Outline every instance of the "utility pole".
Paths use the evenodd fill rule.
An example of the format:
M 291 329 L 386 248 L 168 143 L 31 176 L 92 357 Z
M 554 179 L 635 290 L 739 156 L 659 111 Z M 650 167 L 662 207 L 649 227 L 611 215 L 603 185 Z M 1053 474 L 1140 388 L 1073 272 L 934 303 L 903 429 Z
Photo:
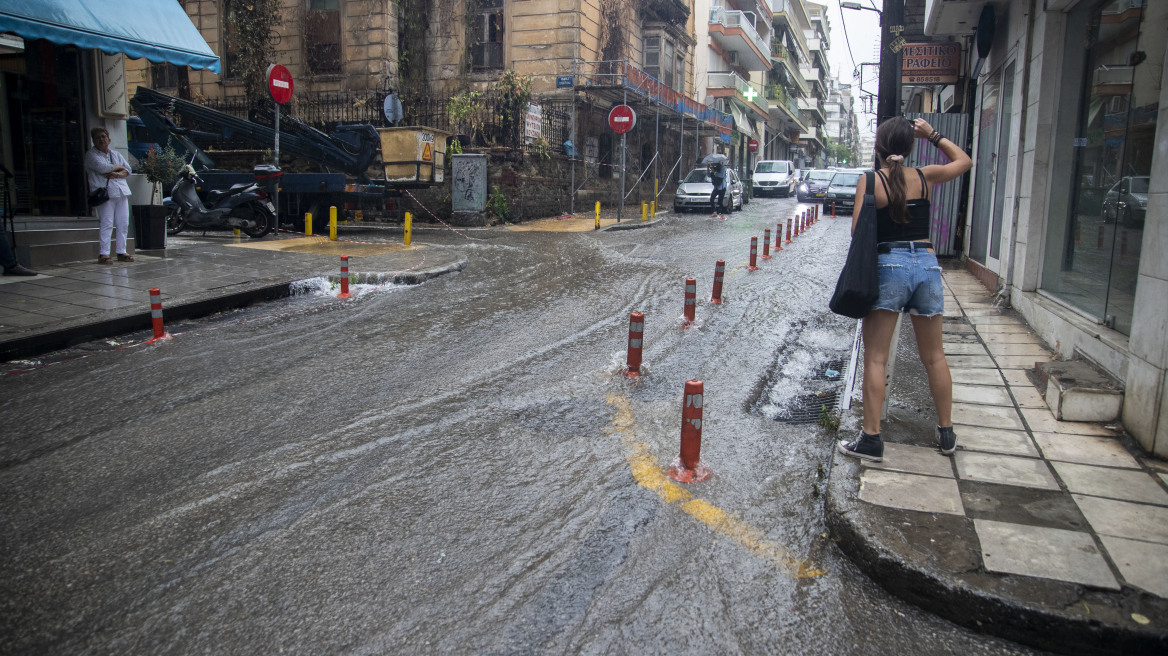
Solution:
M 905 40 L 902 35 L 904 29 L 904 0 L 883 0 L 883 10 L 881 14 L 881 44 L 877 118 L 878 124 L 900 113 L 900 87 L 902 58 L 901 53 Z

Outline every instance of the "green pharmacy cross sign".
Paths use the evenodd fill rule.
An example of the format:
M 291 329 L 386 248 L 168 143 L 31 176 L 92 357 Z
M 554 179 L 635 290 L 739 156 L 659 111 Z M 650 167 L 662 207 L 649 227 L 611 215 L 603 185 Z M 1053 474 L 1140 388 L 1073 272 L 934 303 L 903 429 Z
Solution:
M 753 102 L 754 98 L 758 95 L 757 91 L 753 87 L 749 87 L 744 94 L 748 102 Z

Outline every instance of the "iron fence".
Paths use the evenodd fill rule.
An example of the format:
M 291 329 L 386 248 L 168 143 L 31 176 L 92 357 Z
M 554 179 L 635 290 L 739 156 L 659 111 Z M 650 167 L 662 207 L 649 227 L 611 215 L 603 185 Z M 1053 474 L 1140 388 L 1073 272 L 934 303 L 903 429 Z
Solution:
M 470 148 L 486 148 L 498 146 L 522 149 L 526 151 L 547 149 L 548 153 L 564 153 L 563 143 L 571 137 L 571 100 L 532 101 L 541 105 L 542 113 L 540 135 L 546 144 L 525 137 L 525 111 L 521 111 L 509 121 L 503 118 L 507 114 L 506 100 L 496 93 L 482 92 L 469 103 L 469 110 L 456 122 L 450 118 L 447 98 L 429 97 L 403 100 L 403 118 L 398 125 L 423 126 L 467 137 Z M 377 127 L 391 127 L 382 110 L 387 92 L 375 90 L 316 92 L 295 97 L 283 116 L 294 118 L 327 133 L 342 124 L 368 124 Z M 274 107 L 270 101 L 251 109 L 244 98 L 230 98 L 223 100 L 208 100 L 203 103 L 206 107 L 268 126 L 274 122 Z M 239 146 L 250 147 L 230 139 L 216 141 L 219 147 Z

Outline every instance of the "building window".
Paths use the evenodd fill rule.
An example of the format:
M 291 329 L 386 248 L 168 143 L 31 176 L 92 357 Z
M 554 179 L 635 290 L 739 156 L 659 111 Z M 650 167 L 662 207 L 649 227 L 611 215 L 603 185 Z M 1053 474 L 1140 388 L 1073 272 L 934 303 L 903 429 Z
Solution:
M 224 53 L 223 78 L 229 80 L 238 80 L 240 76 L 237 64 L 238 58 L 237 32 L 234 22 L 231 18 L 235 11 L 237 0 L 224 0 L 222 17 L 224 17 L 222 28 L 223 49 Z
M 1041 285 L 1045 291 L 1124 334 L 1130 334 L 1145 222 L 1146 214 L 1149 187 L 1157 166 L 1164 167 L 1164 154 L 1157 154 L 1155 136 L 1160 106 L 1162 74 L 1158 63 L 1165 58 L 1162 15 L 1123 0 L 1084 4 L 1067 15 L 1065 43 L 1078 46 L 1065 48 L 1062 79 L 1078 81 L 1064 85 L 1056 104 L 1055 133 L 1068 136 L 1056 141 L 1051 158 L 1051 189 Z
M 179 84 L 177 67 L 169 62 L 151 63 L 151 77 L 153 88 L 158 89 L 164 89 L 177 88 Z
M 656 78 L 664 85 L 675 90 L 684 92 L 684 73 L 685 67 L 684 52 L 676 48 L 674 42 L 659 35 L 644 36 L 644 66 L 646 73 Z
M 474 37 L 475 42 L 472 49 L 472 64 L 475 69 L 500 69 L 504 67 L 503 54 L 504 17 L 502 0 L 480 0 L 479 5 L 479 10 Z
M 308 0 L 305 24 L 305 53 L 307 68 L 312 74 L 338 74 L 342 72 L 341 59 L 341 35 L 340 0 Z

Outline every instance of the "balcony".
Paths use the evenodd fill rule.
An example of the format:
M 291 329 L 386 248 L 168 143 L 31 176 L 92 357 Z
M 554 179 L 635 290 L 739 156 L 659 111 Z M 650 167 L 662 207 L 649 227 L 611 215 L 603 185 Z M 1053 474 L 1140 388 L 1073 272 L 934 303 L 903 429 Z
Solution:
M 772 115 L 785 120 L 786 123 L 793 124 L 793 128 L 803 131 L 808 130 L 800 118 L 799 106 L 797 100 L 791 97 L 781 85 L 774 84 L 766 86 L 766 96 L 770 102 L 769 107 Z
M 715 7 L 710 10 L 709 27 L 710 37 L 733 58 L 732 63 L 746 70 L 770 70 L 770 44 L 758 34 L 753 22 L 753 14 L 740 11 L 728 11 L 721 7 Z
M 818 122 L 822 123 L 826 121 L 826 112 L 823 103 L 813 98 L 804 97 L 798 99 L 798 109 L 806 111 L 818 115 Z
M 740 76 L 732 72 L 716 72 L 708 74 L 707 95 L 715 97 L 736 97 L 743 102 L 754 106 L 764 116 L 768 115 L 769 109 L 769 104 L 766 98 L 756 89 Z

